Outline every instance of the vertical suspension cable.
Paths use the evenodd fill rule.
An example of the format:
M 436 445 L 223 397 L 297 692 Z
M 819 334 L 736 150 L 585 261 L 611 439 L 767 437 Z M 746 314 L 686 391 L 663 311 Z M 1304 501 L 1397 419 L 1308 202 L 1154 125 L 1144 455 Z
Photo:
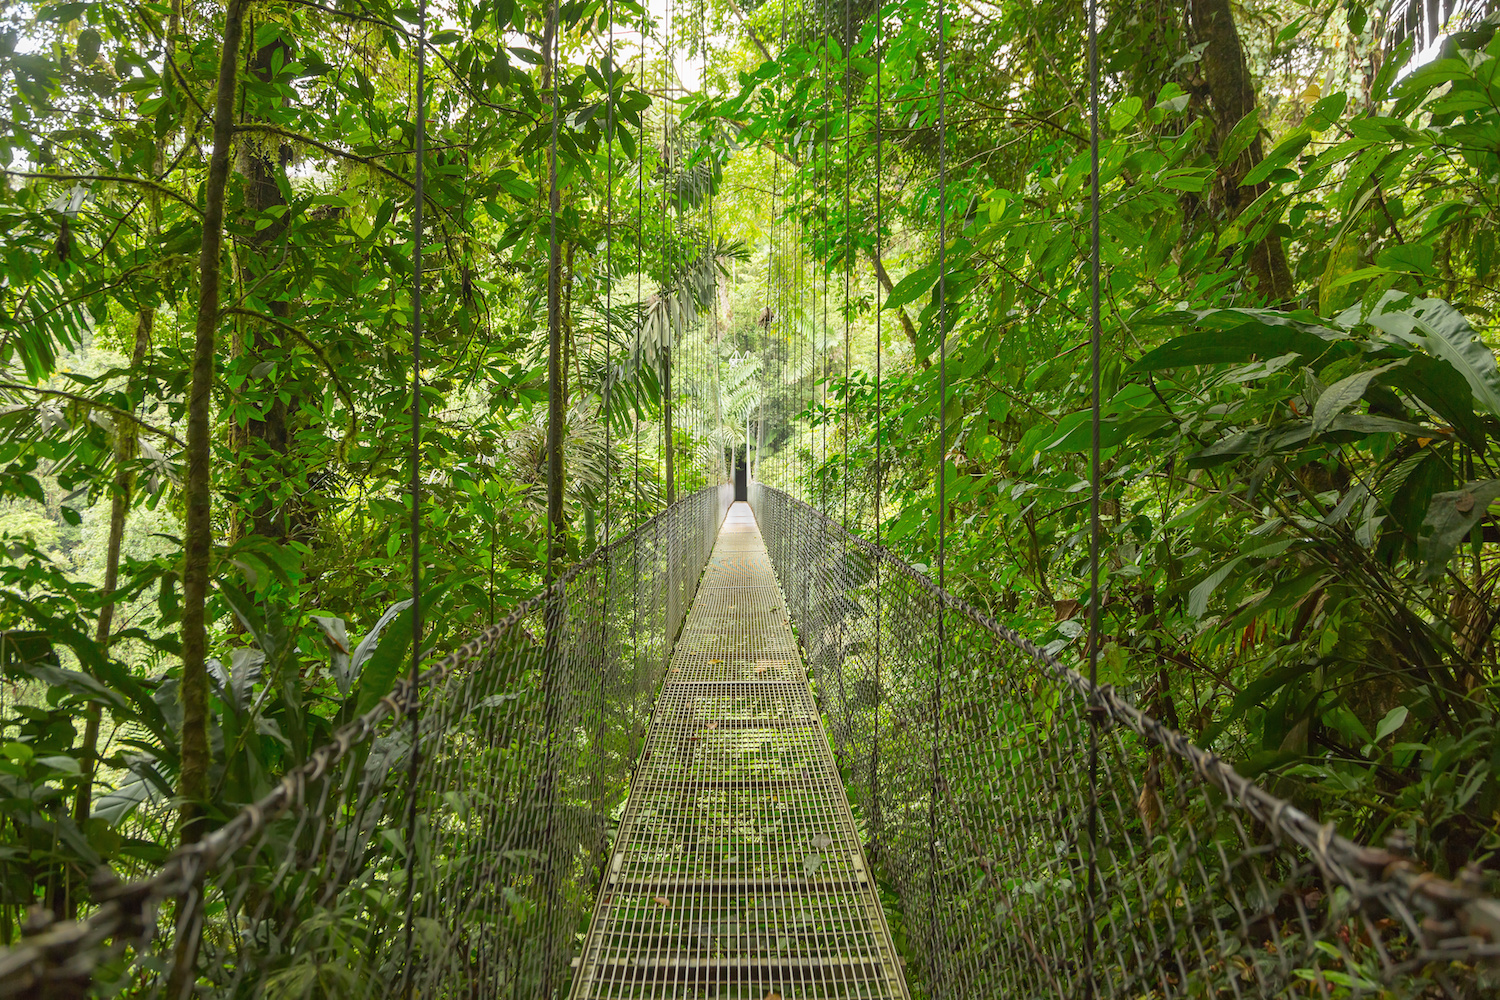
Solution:
M 662 357 L 663 379 L 661 387 L 663 406 L 663 420 L 660 426 L 660 440 L 664 442 L 661 454 L 666 493 L 666 502 L 669 507 L 674 502 L 676 480 L 673 451 L 673 353 L 675 346 L 677 312 L 670 300 L 666 312 L 665 346 Z M 670 81 L 668 49 L 671 29 L 671 0 L 666 0 L 661 34 L 662 81 L 661 90 L 662 112 L 662 157 L 663 169 L 661 189 L 662 248 L 668 266 L 663 273 L 671 274 L 670 265 L 675 257 L 668 242 L 670 219 L 667 198 L 667 183 L 673 166 L 669 131 L 670 115 L 667 104 Z M 676 236 L 676 226 L 670 226 L 672 238 Z
M 605 141 L 606 156 L 605 267 L 604 313 L 606 330 L 606 353 L 612 348 L 613 268 L 613 151 L 615 124 L 614 86 L 615 82 L 614 0 L 606 0 L 606 15 L 609 22 L 605 98 L 607 102 Z M 612 384 L 606 375 L 601 402 L 604 425 L 604 514 L 601 547 L 607 551 L 611 540 L 612 491 L 614 484 L 614 456 L 612 452 Z M 605 675 L 601 670 L 596 680 L 598 685 L 597 718 L 594 753 L 596 780 L 594 796 L 594 812 L 600 813 L 604 786 L 605 756 L 602 751 L 608 714 Z M 601 606 L 600 634 L 606 663 L 614 660 L 610 638 L 611 595 L 616 574 L 613 554 L 607 554 L 602 567 L 604 582 Z M 597 852 L 603 846 L 602 841 L 595 846 Z
M 938 480 L 936 497 L 938 526 L 937 549 L 938 597 L 936 671 L 933 685 L 931 775 L 929 807 L 930 840 L 929 849 L 929 897 L 931 923 L 929 945 L 936 956 L 940 920 L 937 903 L 938 828 L 937 807 L 939 792 L 943 678 L 945 668 L 946 620 L 946 399 L 947 387 L 946 364 L 946 187 L 947 183 L 946 132 L 946 12 L 944 0 L 937 0 L 938 22 L 937 58 L 938 172 L 938 206 L 939 218 L 936 334 L 939 348 L 938 452 L 936 459 Z M 942 998 L 946 993 L 941 968 L 935 968 L 934 995 Z
M 415 144 L 411 310 L 411 433 L 410 452 L 411 618 L 412 628 L 407 701 L 410 723 L 410 746 L 407 771 L 404 956 L 401 995 L 410 996 L 413 969 L 417 796 L 420 761 L 420 667 L 423 632 L 421 597 L 421 413 L 422 261 L 424 212 L 426 116 L 425 95 L 426 0 L 418 0 L 417 59 L 414 111 Z
M 843 44 L 845 55 L 845 68 L 843 88 L 845 120 L 844 193 L 844 293 L 843 310 L 844 324 L 843 355 L 844 365 L 842 395 L 843 399 L 841 424 L 842 430 L 842 526 L 847 532 L 850 528 L 849 513 L 850 388 L 850 371 L 852 347 L 851 283 L 854 251 L 853 246 L 851 200 L 851 180 L 853 161 L 852 109 L 852 54 L 853 44 L 850 0 L 845 0 Z
M 549 261 L 547 283 L 549 407 L 547 437 L 547 531 L 546 582 L 553 585 L 562 571 L 563 549 L 563 420 L 561 338 L 561 253 L 557 222 L 560 206 L 557 160 L 560 111 L 560 0 L 553 0 L 550 9 L 551 28 L 544 55 L 551 77 L 551 123 L 548 160 Z M 556 726 L 559 675 L 558 650 L 561 639 L 563 594 L 550 594 L 546 607 L 543 670 L 546 762 L 544 771 L 546 820 L 542 864 L 546 879 L 542 984 L 541 996 L 550 997 L 557 963 L 555 953 L 556 937 L 552 932 L 556 902 L 557 860 L 554 855 L 558 744 Z
M 881 684 L 882 679 L 881 636 L 883 630 L 881 566 L 884 560 L 878 554 L 874 560 L 875 621 L 874 642 L 875 705 L 871 763 L 872 843 L 872 862 L 878 857 L 883 831 L 879 781 Z M 877 277 L 874 287 L 875 323 L 874 351 L 874 540 L 878 553 L 881 545 L 882 525 L 883 452 L 881 442 L 882 424 L 882 286 Z M 878 262 L 883 252 L 882 217 L 883 139 L 881 121 L 882 107 L 883 1 L 875 0 L 874 101 L 875 168 L 874 175 L 874 235 L 875 257 Z
M 1101 395 L 1100 214 L 1099 133 L 1098 119 L 1099 79 L 1097 24 L 1097 0 L 1089 0 L 1086 13 L 1088 19 L 1090 151 L 1090 202 L 1091 392 L 1089 594 L 1088 674 L 1091 700 L 1097 690 L 1102 601 L 1100 583 Z M 1092 997 L 1096 938 L 1096 899 L 1098 884 L 1098 729 L 1096 715 L 1090 710 L 1089 740 L 1088 863 L 1086 900 L 1085 967 L 1086 996 Z
M 821 168 L 816 174 L 818 201 L 818 214 L 822 232 L 819 244 L 821 258 L 817 263 L 821 284 L 822 302 L 821 307 L 823 383 L 822 411 L 820 418 L 823 455 L 818 477 L 822 511 L 826 516 L 829 511 L 828 484 L 829 447 L 828 428 L 829 352 L 828 329 L 828 257 L 830 252 L 828 198 L 828 184 L 831 171 L 831 158 L 828 105 L 828 72 L 830 41 L 827 18 L 822 16 L 819 65 L 821 79 L 823 104 L 820 127 L 823 139 Z

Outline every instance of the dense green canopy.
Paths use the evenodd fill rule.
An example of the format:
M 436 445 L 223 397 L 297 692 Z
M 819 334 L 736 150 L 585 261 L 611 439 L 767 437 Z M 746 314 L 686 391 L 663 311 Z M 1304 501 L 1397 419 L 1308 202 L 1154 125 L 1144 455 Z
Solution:
M 947 587 L 1053 650 L 1079 656 L 1087 613 L 1090 171 L 1085 8 L 1076 2 L 698 0 L 646 8 L 624 0 L 561 3 L 443 0 L 430 6 L 426 108 L 416 108 L 416 8 L 380 0 L 130 3 L 27 1 L 0 11 L 0 536 L 0 624 L 4 645 L 0 817 L 0 938 L 10 940 L 33 902 L 71 914 L 99 861 L 138 870 L 248 800 L 388 688 L 409 652 L 412 239 L 415 119 L 426 129 L 422 483 L 427 642 L 447 649 L 539 586 L 547 569 L 548 388 L 563 412 L 565 558 L 576 559 L 752 454 L 755 471 L 936 573 L 941 526 Z M 1500 598 L 1500 252 L 1500 39 L 1474 6 L 1435 45 L 1390 44 L 1386 3 L 1107 0 L 1100 4 L 1104 682 L 1358 840 L 1406 830 L 1420 859 L 1446 875 L 1500 847 L 1500 743 L 1496 629 Z M 547 383 L 549 255 L 558 248 L 559 377 Z

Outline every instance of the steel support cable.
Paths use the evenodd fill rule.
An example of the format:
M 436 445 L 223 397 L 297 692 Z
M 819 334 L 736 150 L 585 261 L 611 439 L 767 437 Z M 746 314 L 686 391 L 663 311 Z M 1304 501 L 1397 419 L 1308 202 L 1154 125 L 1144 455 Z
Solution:
M 663 166 L 661 192 L 662 245 L 667 265 L 664 272 L 672 275 L 671 264 L 675 262 L 675 238 L 678 232 L 669 213 L 667 186 L 674 166 L 670 132 L 670 113 L 667 96 L 671 87 L 671 59 L 669 48 L 672 25 L 672 0 L 665 0 L 661 35 L 662 83 L 662 156 Z M 663 408 L 661 438 L 664 443 L 662 455 L 667 503 L 675 501 L 676 477 L 674 449 L 674 398 L 673 370 L 677 331 L 677 315 L 675 309 L 670 309 L 666 317 L 665 344 L 662 362 L 663 372 L 662 394 Z
M 606 160 L 605 253 L 605 279 L 604 310 L 606 351 L 613 346 L 613 206 L 615 106 L 615 0 L 606 0 L 606 16 L 608 20 L 608 63 L 605 75 L 607 105 L 605 139 Z M 598 674 L 598 719 L 593 750 L 595 778 L 593 799 L 595 822 L 595 855 L 602 855 L 604 825 L 597 820 L 603 813 L 605 765 L 604 743 L 608 708 L 605 670 Z M 602 546 L 608 548 L 611 538 L 615 462 L 612 449 L 611 382 L 606 378 L 601 399 L 601 410 L 604 422 L 604 514 Z M 613 653 L 610 630 L 612 593 L 614 584 L 613 563 L 607 562 L 601 601 L 601 637 L 603 649 L 602 665 L 619 660 Z
M 393 884 L 406 864 L 400 844 L 369 836 L 378 825 L 399 830 L 410 796 L 391 797 L 406 773 L 398 761 L 407 745 L 390 737 L 404 733 L 420 689 L 423 701 L 421 738 L 441 757 L 421 769 L 425 806 L 448 818 L 442 823 L 424 813 L 426 857 L 449 856 L 464 812 L 451 800 L 490 792 L 482 775 L 462 780 L 495 723 L 459 740 L 435 738 L 470 715 L 518 705 L 515 692 L 494 697 L 494 671 L 531 646 L 530 625 L 574 589 L 587 593 L 608 564 L 633 558 L 635 548 L 673 530 L 698 533 L 701 556 L 716 530 L 717 491 L 696 494 L 559 574 L 553 583 L 512 609 L 505 617 L 442 658 L 428 660 L 416 681 L 402 671 L 375 705 L 340 728 L 301 765 L 287 772 L 269 791 L 198 842 L 176 851 L 150 875 L 135 882 L 95 886 L 96 909 L 84 920 L 56 925 L 0 952 L 0 996 L 11 996 L 68 982 L 84 992 L 95 967 L 131 945 L 142 962 L 125 973 L 147 990 L 165 978 L 173 948 L 169 939 L 154 949 L 151 935 L 172 929 L 158 927 L 154 908 L 217 872 L 207 886 L 219 911 L 245 932 L 228 945 L 218 938 L 203 969 L 216 970 L 226 985 L 261 982 L 280 968 L 263 949 L 301 941 L 316 948 L 322 930 L 316 921 L 296 923 L 278 892 L 290 888 L 327 914 L 347 902 L 368 917 L 370 931 L 354 941 L 368 950 L 363 957 L 376 996 L 405 994 L 402 891 Z M 484 873 L 424 866 L 416 871 L 422 920 L 462 932 L 466 926 L 452 916 L 479 905 L 472 892 L 493 884 Z M 362 912 L 361 888 L 374 873 L 383 903 Z M 430 980 L 454 972 L 429 962 L 423 945 L 415 968 Z M 467 851 L 470 857 L 489 856 L 488 834 Z M 521 819 L 538 813 L 512 806 L 494 815 Z M 575 687 L 587 683 L 575 651 L 571 679 Z M 574 649 L 586 646 L 586 636 L 573 636 Z M 276 951 L 276 961 L 296 957 L 294 952 Z M 527 750 L 532 766 L 541 752 Z M 660 600 L 642 588 L 646 601 Z
M 416 85 L 413 107 L 415 142 L 411 308 L 411 372 L 410 515 L 411 554 L 410 571 L 411 652 L 409 674 L 411 701 L 405 833 L 404 938 L 405 961 L 402 974 L 402 994 L 409 997 L 412 985 L 416 862 L 417 788 L 421 764 L 420 721 L 421 676 L 420 669 L 423 636 L 421 564 L 421 386 L 422 291 L 426 124 L 426 0 L 418 0 Z
M 939 378 L 936 512 L 937 516 L 937 582 L 936 649 L 932 709 L 931 781 L 929 791 L 929 823 L 931 838 L 929 846 L 929 945 L 936 957 L 940 929 L 937 901 L 938 840 L 938 803 L 941 779 L 942 706 L 946 635 L 946 474 L 947 470 L 946 413 L 947 378 L 946 365 L 947 319 L 946 286 L 946 213 L 947 179 L 946 132 L 946 9 L 944 0 L 937 0 L 937 108 L 938 130 L 938 235 L 936 335 L 939 348 Z M 946 985 L 941 978 L 941 965 L 935 961 L 934 997 L 946 997 Z
M 882 836 L 882 822 L 879 772 L 882 699 L 882 680 L 881 637 L 884 630 L 882 595 L 881 562 L 874 561 L 874 711 L 871 766 L 872 858 L 878 865 Z M 874 432 L 873 537 L 877 547 L 881 544 L 883 508 L 882 389 L 882 287 L 878 277 L 874 284 Z M 873 184 L 874 202 L 874 242 L 876 259 L 880 260 L 883 250 L 883 214 L 882 193 L 883 171 L 882 99 L 883 27 L 883 0 L 876 0 L 874 10 L 874 115 L 875 167 Z
M 551 118 L 548 152 L 548 277 L 547 282 L 549 402 L 547 440 L 547 537 L 546 572 L 549 582 L 557 570 L 565 541 L 563 537 L 563 384 L 567 374 L 562 370 L 561 249 L 557 231 L 560 202 L 557 155 L 560 120 L 560 37 L 562 29 L 559 0 L 553 0 L 548 15 L 550 22 L 544 58 L 550 68 Z M 553 931 L 559 861 L 555 852 L 560 742 L 557 723 L 560 712 L 561 647 L 566 609 L 561 593 L 558 600 L 547 608 L 543 658 L 545 770 L 544 774 L 546 814 L 542 852 L 545 888 L 540 996 L 548 999 L 555 991 L 553 977 L 556 964 L 556 936 Z
M 1088 666 L 1089 688 L 1097 689 L 1102 603 L 1100 588 L 1101 396 L 1100 223 L 1099 125 L 1098 121 L 1099 75 L 1097 24 L 1097 0 L 1087 0 L 1088 39 L 1090 152 L 1090 348 L 1091 384 L 1090 491 Z M 1087 865 L 1085 955 L 1086 997 L 1094 995 L 1098 878 L 1098 724 L 1092 713 L 1089 729 L 1088 764 Z
M 842 392 L 843 402 L 841 423 L 843 440 L 842 473 L 842 525 L 849 528 L 850 426 L 850 379 L 852 347 L 851 281 L 854 255 L 852 226 L 851 191 L 853 164 L 852 101 L 853 72 L 852 61 L 853 42 L 850 0 L 845 0 L 843 44 L 845 59 L 843 84 L 845 145 L 844 158 L 844 211 L 843 226 L 845 239 L 843 315 L 844 321 L 843 355 L 844 367 Z
M 820 119 L 820 130 L 822 134 L 822 155 L 820 167 L 815 170 L 818 223 L 821 229 L 817 242 L 818 258 L 815 262 L 821 283 L 822 366 L 822 404 L 819 416 L 823 451 L 821 467 L 818 471 L 819 491 L 825 515 L 829 509 L 828 466 L 830 461 L 828 427 L 830 359 L 828 333 L 828 260 L 831 250 L 829 235 L 831 222 L 828 207 L 829 182 L 831 174 L 831 137 L 829 133 L 829 72 L 831 37 L 827 15 L 820 17 L 822 31 L 814 35 L 818 45 L 822 104 Z

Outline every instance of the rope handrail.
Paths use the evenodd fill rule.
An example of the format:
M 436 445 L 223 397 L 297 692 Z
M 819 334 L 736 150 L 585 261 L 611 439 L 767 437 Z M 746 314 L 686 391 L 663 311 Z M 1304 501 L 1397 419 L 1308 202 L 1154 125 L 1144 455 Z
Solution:
M 150 906 L 182 895 L 222 859 L 244 849 L 267 825 L 304 800 L 307 787 L 323 778 L 356 747 L 366 744 L 388 720 L 392 727 L 403 721 L 411 707 L 412 678 L 401 674 L 393 680 L 392 689 L 371 708 L 336 731 L 329 741 L 312 752 L 304 763 L 288 771 L 263 797 L 240 808 L 228 822 L 191 844 L 178 848 L 148 877 L 122 883 L 107 867 L 97 872 L 91 889 L 99 908 L 79 921 L 32 922 L 27 935 L 14 946 L 0 949 L 0 998 L 22 995 L 44 983 L 55 988 L 63 982 L 52 975 L 60 971 L 68 981 L 86 982 L 102 955 L 90 952 L 108 942 L 139 938 L 148 931 Z M 515 606 L 507 615 L 450 652 L 427 663 L 414 690 L 419 692 L 436 688 L 467 666 L 479 660 L 523 621 L 560 597 L 575 580 L 624 552 L 633 552 L 638 539 L 655 528 L 674 522 L 704 503 L 706 496 L 722 494 L 722 487 L 712 487 L 678 500 L 609 544 L 602 545 L 560 574 L 553 582 Z
M 1406 902 L 1417 904 L 1439 922 L 1427 928 L 1434 936 L 1456 931 L 1484 942 L 1460 947 L 1450 940 L 1447 949 L 1433 947 L 1433 955 L 1455 951 L 1472 956 L 1500 958 L 1500 901 L 1473 886 L 1441 878 L 1390 849 L 1362 845 L 1338 833 L 1332 824 L 1321 824 L 1299 807 L 1270 793 L 1218 755 L 1195 745 L 1183 734 L 1137 708 L 1111 685 L 1098 685 L 1021 634 L 948 591 L 887 548 L 850 531 L 809 503 L 774 487 L 760 483 L 760 489 L 821 522 L 823 530 L 883 562 L 948 610 L 967 617 L 997 638 L 1023 652 L 1084 700 L 1098 719 L 1122 725 L 1188 763 L 1197 777 L 1222 791 L 1277 835 L 1298 844 L 1315 859 L 1327 879 L 1350 890 L 1358 898 L 1377 899 L 1389 909 Z
M 1359 913 L 1384 977 L 1425 976 L 1445 962 L 1468 970 L 1500 960 L 1500 903 L 1465 878 L 1442 879 L 1392 850 L 1360 845 L 1235 770 L 1230 764 L 933 581 L 927 574 L 792 495 L 756 481 L 750 495 L 785 602 L 771 624 L 793 623 L 855 811 L 875 819 L 863 852 L 905 912 L 907 979 L 933 997 L 1029 995 L 1188 996 L 1195 981 L 1258 977 L 1261 992 L 1279 992 L 1296 976 L 1332 977 L 1352 967 L 1349 922 Z M 675 691 L 676 753 L 692 754 L 693 698 L 744 697 L 676 670 L 673 649 L 728 504 L 728 486 L 695 493 L 584 559 L 459 648 L 424 662 L 418 741 L 402 743 L 413 695 L 409 677 L 204 840 L 175 852 L 153 874 L 125 885 L 102 873 L 88 918 L 42 926 L 0 956 L 0 996 L 161 995 L 172 970 L 185 967 L 202 996 L 229 996 L 320 975 L 319 956 L 337 940 L 373 996 L 477 994 L 512 997 L 551 995 L 564 985 L 573 932 L 619 863 L 607 820 L 647 759 L 660 777 L 672 763 L 638 751 L 663 682 Z M 746 634 L 706 643 L 721 611 L 709 609 L 684 654 L 704 670 L 775 688 L 795 665 Z M 1083 748 L 1090 730 L 1099 733 L 1099 892 L 1084 912 L 1069 878 L 1082 885 Z M 1138 773 L 1158 749 L 1180 779 L 1177 798 L 1152 821 L 1133 814 Z M 947 617 L 944 701 L 935 706 L 930 693 L 934 608 Z M 729 782 L 683 780 L 668 800 L 719 810 Z M 818 878 L 766 871 L 749 891 L 811 892 Z M 642 885 L 637 902 L 615 897 L 613 913 L 663 913 L 674 901 Z M 553 640 L 508 643 L 520 624 L 548 608 Z M 1095 962 L 1075 959 L 1079 915 L 1097 923 Z M 806 962 L 774 951 L 759 966 L 790 976 Z M 593 996 L 615 996 L 610 973 L 576 978 Z M 548 676 L 546 710 L 525 671 Z M 702 976 L 732 960 L 708 956 L 692 967 Z M 668 962 L 639 975 L 688 975 Z M 421 754 L 417 782 L 406 781 L 410 753 Z M 414 943 L 404 950 L 395 931 L 410 925 Z M 1328 902 L 1334 890 L 1347 891 L 1347 911 Z M 872 630 L 883 661 L 869 670 Z M 413 915 L 381 902 L 410 898 Z M 729 739 L 741 723 L 726 701 Z M 418 829 L 400 837 L 415 808 Z
M 945 589 L 889 549 L 853 533 L 808 502 L 758 482 L 750 498 L 788 602 L 854 807 L 872 820 L 867 848 L 905 917 L 909 976 L 935 997 L 1023 995 L 1153 997 L 1279 994 L 1297 988 L 1357 996 L 1430 990 L 1464 996 L 1500 970 L 1500 902 L 1486 892 L 1477 868 L 1445 880 L 1400 853 L 1357 843 L 1259 784 L 1104 684 L 1094 686 L 1082 672 Z M 939 620 L 945 621 L 941 659 L 932 637 Z M 1099 827 L 1085 833 L 1094 807 Z

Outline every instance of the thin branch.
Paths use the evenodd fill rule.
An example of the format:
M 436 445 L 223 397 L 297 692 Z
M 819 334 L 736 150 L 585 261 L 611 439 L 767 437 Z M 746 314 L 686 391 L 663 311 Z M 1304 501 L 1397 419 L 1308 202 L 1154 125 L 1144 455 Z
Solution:
M 24 179 L 34 179 L 60 181 L 110 182 L 137 185 L 152 189 L 191 209 L 201 216 L 202 212 L 194 202 L 167 186 L 149 178 L 115 175 L 72 173 L 49 173 L 2 169 L 0 175 Z
M 351 395 L 345 386 L 325 353 L 299 328 L 276 317 L 250 309 L 237 306 L 231 306 L 220 310 L 221 317 L 227 315 L 239 315 L 269 324 L 294 336 L 316 356 L 327 372 L 335 390 L 349 409 L 349 423 L 345 437 L 346 443 L 352 440 L 358 429 L 357 411 Z
M 412 181 L 378 162 L 376 158 L 360 155 L 313 138 L 307 135 L 266 123 L 243 122 L 232 127 L 235 133 L 265 133 L 314 147 L 333 157 L 360 163 L 394 180 L 415 191 L 415 187 Z M 424 193 L 424 200 L 443 215 L 449 215 L 446 208 Z M 403 155 L 403 151 L 396 151 L 386 155 Z
M 180 448 L 185 447 L 184 443 L 174 435 L 146 422 L 129 411 L 119 409 L 82 395 L 62 390 L 32 386 L 22 383 L 0 382 L 0 389 L 7 389 L 23 391 L 44 395 L 61 397 L 77 402 L 90 408 L 100 410 L 118 418 L 129 420 L 142 429 L 166 439 Z

